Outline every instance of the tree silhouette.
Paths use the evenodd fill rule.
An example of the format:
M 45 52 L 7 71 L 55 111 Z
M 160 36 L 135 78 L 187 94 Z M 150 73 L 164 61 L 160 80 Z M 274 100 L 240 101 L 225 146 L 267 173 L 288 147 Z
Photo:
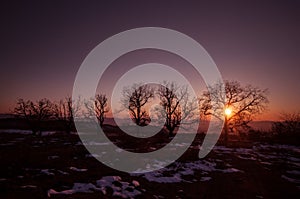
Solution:
M 37 101 L 35 103 L 29 100 L 19 99 L 17 100 L 16 108 L 15 106 L 14 110 L 14 114 L 25 119 L 30 127 L 34 135 L 41 134 L 42 129 L 41 128 L 41 122 L 51 118 L 53 115 L 52 109 L 53 105 L 48 99 L 44 98 Z
M 67 133 L 69 133 L 75 128 L 74 125 L 74 115 L 75 115 L 79 112 L 80 108 L 80 100 L 75 104 L 72 99 L 71 97 L 67 97 L 63 100 L 58 101 L 60 102 L 54 104 L 53 109 L 53 113 L 56 118 L 56 119 L 60 120 L 64 122 L 65 129 Z
M 101 94 L 97 94 L 95 98 L 95 106 L 96 116 L 98 120 L 101 127 L 103 126 L 104 118 L 105 120 L 105 115 L 109 110 L 107 106 L 108 106 L 107 101 L 108 100 L 106 96 L 107 95 Z
M 88 114 L 85 116 L 89 117 L 95 113 L 95 114 L 100 126 L 102 127 L 105 119 L 106 113 L 110 111 L 109 110 L 107 100 L 108 100 L 105 94 L 97 94 L 95 97 L 95 98 L 85 102 L 85 106 L 87 110 Z
M 296 112 L 292 113 L 281 113 L 281 121 L 275 122 L 272 127 L 273 132 L 280 136 L 287 136 L 287 135 L 291 136 L 300 135 L 300 112 Z
M 176 83 L 172 82 L 165 82 L 158 88 L 158 94 L 160 98 L 160 104 L 163 109 L 160 114 L 160 117 L 165 117 L 165 126 L 169 133 L 169 136 L 174 136 L 174 131 L 181 123 L 183 119 L 191 123 L 195 122 L 194 121 L 195 117 L 199 117 L 198 113 L 196 113 L 198 107 L 196 99 L 190 100 L 188 90 L 186 86 L 179 87 Z
M 123 90 L 123 97 L 121 100 L 122 107 L 129 110 L 130 115 L 135 123 L 140 126 L 146 125 L 146 124 L 150 122 L 150 118 L 148 113 L 144 108 L 144 107 L 154 96 L 154 89 L 150 86 L 146 84 L 147 85 L 138 84 L 134 84 L 130 87 L 124 87 Z
M 268 102 L 267 95 L 267 89 L 259 89 L 261 88 L 250 86 L 252 85 L 242 86 L 238 81 L 225 81 L 225 85 L 221 83 L 217 83 L 214 85 L 208 87 L 208 91 L 203 92 L 203 95 L 200 99 L 200 108 L 202 116 L 207 116 L 212 115 L 217 118 L 222 119 L 225 109 L 230 109 L 230 111 L 225 114 L 224 132 L 225 134 L 225 143 L 228 139 L 228 131 L 232 132 L 237 131 L 241 129 L 249 129 L 249 122 L 253 120 L 256 115 L 262 113 L 266 108 Z M 225 90 L 225 94 L 221 92 Z

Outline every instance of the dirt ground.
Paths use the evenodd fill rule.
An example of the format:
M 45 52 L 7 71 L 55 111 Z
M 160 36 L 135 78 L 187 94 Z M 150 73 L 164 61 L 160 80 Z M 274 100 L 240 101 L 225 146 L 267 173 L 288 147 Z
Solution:
M 15 133 L 0 133 L 0 198 L 132 198 L 300 198 L 300 148 L 293 146 L 282 145 L 278 146 L 266 145 L 255 143 L 249 148 L 231 148 L 220 146 L 216 146 L 207 157 L 201 160 L 197 159 L 198 148 L 193 146 L 177 161 L 161 171 L 152 174 L 132 175 L 109 168 L 92 157 L 82 144 L 78 136 L 74 135 L 55 134 L 41 137 Z M 101 185 L 100 179 L 105 179 L 105 176 L 119 176 L 110 184 Z M 80 188 L 75 191 L 74 183 L 89 184 L 90 188 Z

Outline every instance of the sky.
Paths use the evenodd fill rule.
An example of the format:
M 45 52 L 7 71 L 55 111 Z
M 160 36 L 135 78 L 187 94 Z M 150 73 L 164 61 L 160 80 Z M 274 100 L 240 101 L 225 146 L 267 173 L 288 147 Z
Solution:
M 248 84 L 269 89 L 269 111 L 261 115 L 256 119 L 263 120 L 278 120 L 280 112 L 291 112 L 300 110 L 300 66 L 300 13 L 300 1 L 170 1 L 52 1 L 28 1 L 1 5 L 1 47 L 0 64 L 1 68 L 0 79 L 0 112 L 7 113 L 13 108 L 17 98 L 36 100 L 44 97 L 56 100 L 72 95 L 73 84 L 78 70 L 86 56 L 100 43 L 109 37 L 125 30 L 142 27 L 160 27 L 172 29 L 186 34 L 201 44 L 211 56 L 221 72 L 223 79 L 240 81 L 243 85 Z M 169 53 L 147 50 L 143 52 L 132 52 L 116 60 L 112 65 L 104 78 L 103 82 L 110 82 L 99 86 L 105 93 L 109 93 L 120 75 L 128 70 L 130 65 L 142 64 L 150 61 L 167 64 L 182 71 L 186 68 L 184 61 Z M 193 72 L 188 72 L 187 76 L 195 81 Z

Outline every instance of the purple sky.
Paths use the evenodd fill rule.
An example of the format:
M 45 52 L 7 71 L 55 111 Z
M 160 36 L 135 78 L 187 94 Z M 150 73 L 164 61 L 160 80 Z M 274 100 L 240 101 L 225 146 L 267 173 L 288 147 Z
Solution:
M 282 111 L 294 111 L 300 109 L 300 58 L 299 54 L 300 50 L 300 5 L 299 1 L 264 2 L 244 1 L 240 3 L 232 1 L 200 1 L 175 3 L 175 1 L 149 1 L 145 2 L 137 1 L 101 1 L 96 4 L 91 1 L 82 1 L 78 3 L 71 1 L 64 2 L 52 1 L 38 1 L 34 3 L 25 2 L 8 5 L 1 5 L 1 60 L 0 87 L 1 93 L 0 112 L 7 112 L 12 109 L 17 98 L 34 99 L 46 97 L 54 100 L 59 99 L 71 94 L 74 80 L 76 73 L 83 60 L 92 49 L 102 41 L 115 34 L 133 28 L 151 26 L 170 28 L 184 33 L 198 41 L 208 52 L 214 60 L 225 79 L 237 80 L 244 84 L 248 83 L 263 88 L 270 88 L 270 111 L 263 115 L 258 119 L 278 119 L 278 113 Z M 163 52 L 158 55 L 149 54 L 149 56 L 136 56 L 138 61 L 134 60 L 134 56 L 129 55 L 127 59 L 123 58 L 124 64 L 145 62 L 149 61 L 149 57 L 154 61 L 172 64 L 172 59 L 163 58 Z M 111 71 L 111 77 L 115 77 L 126 69 L 120 60 Z

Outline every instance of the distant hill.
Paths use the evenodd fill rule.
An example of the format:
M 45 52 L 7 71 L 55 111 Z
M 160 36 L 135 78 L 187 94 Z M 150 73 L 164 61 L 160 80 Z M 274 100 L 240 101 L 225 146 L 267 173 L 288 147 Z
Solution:
M 263 131 L 267 131 L 271 130 L 272 124 L 275 122 L 273 121 L 253 121 L 249 124 L 253 129 Z M 209 124 L 209 121 L 200 121 L 200 131 L 204 131 L 204 133 L 207 129 Z M 105 121 L 106 124 L 115 125 L 117 125 L 116 124 L 113 118 L 106 118 Z M 123 120 L 121 119 L 120 119 L 121 121 Z M 125 119 L 124 122 L 126 121 Z
M 29 127 L 28 126 L 24 119 L 18 118 L 14 118 L 16 117 L 12 114 L 0 114 L 0 129 L 11 129 L 9 128 L 16 129 L 26 129 Z M 267 131 L 271 130 L 272 124 L 275 122 L 273 121 L 254 121 L 250 122 L 250 125 L 253 129 L 263 131 Z M 205 132 L 207 130 L 209 123 L 208 121 L 200 121 L 200 130 L 201 132 Z M 106 124 L 115 126 L 116 124 L 113 118 L 106 118 L 104 122 Z M 51 123 L 51 127 L 53 125 L 54 127 L 57 126 L 53 120 Z M 121 123 L 126 123 L 126 121 L 128 120 L 120 119 Z
M 275 121 L 252 121 L 252 123 L 251 121 L 249 125 L 253 128 L 253 129 L 263 131 L 267 131 L 271 130 L 272 126 L 274 122 Z
M 11 114 L 0 114 L 0 119 L 14 118 L 15 118 L 15 115 Z

